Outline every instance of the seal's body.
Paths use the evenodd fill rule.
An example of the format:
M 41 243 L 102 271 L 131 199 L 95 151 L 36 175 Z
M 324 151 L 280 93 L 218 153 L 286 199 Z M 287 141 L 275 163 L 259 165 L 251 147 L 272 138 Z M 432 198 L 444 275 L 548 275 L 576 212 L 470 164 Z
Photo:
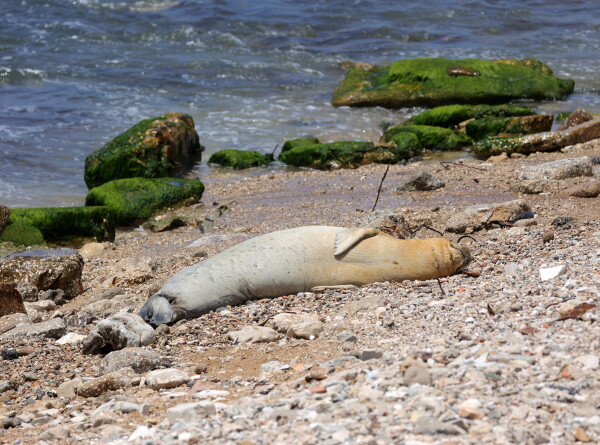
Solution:
M 153 325 L 171 323 L 183 318 L 193 318 L 223 306 L 241 304 L 250 299 L 274 297 L 305 291 L 317 286 L 350 284 L 359 285 L 380 281 L 425 280 L 453 274 L 468 263 L 471 257 L 467 249 L 443 238 L 400 240 L 370 228 L 346 228 L 322 226 L 307 226 L 275 232 L 250 239 L 220 253 L 202 262 L 184 269 L 169 279 L 161 289 L 149 299 L 140 311 L 140 316 Z

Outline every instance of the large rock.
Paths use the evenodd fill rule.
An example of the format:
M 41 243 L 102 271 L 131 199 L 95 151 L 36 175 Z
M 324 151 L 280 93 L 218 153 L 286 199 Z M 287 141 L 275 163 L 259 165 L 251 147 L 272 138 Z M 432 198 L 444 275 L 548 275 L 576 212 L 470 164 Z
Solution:
M 529 154 L 535 152 L 543 152 L 559 150 L 564 147 L 581 143 L 600 138 L 600 118 L 588 121 L 561 131 L 537 133 L 519 137 L 493 138 L 488 138 L 477 142 L 473 148 L 473 153 L 480 158 L 487 158 L 494 155 L 498 155 L 504 152 L 508 154 L 517 153 Z
M 263 326 L 244 326 L 241 330 L 228 332 L 228 337 L 233 341 L 237 343 L 261 343 L 277 341 L 280 337 L 274 329 Z
M 501 117 L 524 116 L 532 115 L 534 113 L 528 108 L 505 104 L 499 105 L 455 105 L 457 104 L 437 107 L 426 110 L 408 119 L 404 124 L 411 125 L 421 125 L 436 126 L 448 128 L 454 128 L 465 121 L 476 120 L 489 117 Z
M 550 131 L 554 118 L 550 113 L 545 115 L 518 116 L 512 117 L 488 117 L 472 121 L 466 124 L 465 128 L 467 135 L 476 140 L 494 136 L 503 137 L 510 137 Z
M 22 324 L 17 326 L 13 329 L 1 335 L 0 340 L 20 339 L 41 337 L 46 338 L 58 339 L 66 334 L 66 323 L 60 318 L 55 318 L 43 322 L 31 324 Z
M 388 108 L 399 108 L 417 106 L 427 107 L 450 104 L 490 104 L 505 103 L 515 99 L 553 100 L 573 92 L 574 81 L 557 79 L 546 65 L 533 59 L 517 60 L 512 59 L 491 61 L 473 59 L 449 60 L 438 58 L 428 59 L 408 59 L 399 61 L 385 67 L 355 68 L 350 69 L 333 94 L 332 105 L 337 106 L 380 106 Z
M 136 220 L 146 219 L 159 210 L 180 203 L 194 203 L 199 201 L 204 191 L 204 186 L 202 182 L 196 179 L 176 178 L 159 178 L 151 179 L 138 177 L 140 178 L 121 179 L 112 181 L 91 189 L 86 198 L 86 206 L 106 206 L 110 209 L 116 224 L 128 224 Z
M 132 386 L 139 383 L 141 381 L 141 377 L 130 368 L 124 368 L 117 371 L 87 381 L 76 387 L 75 390 L 76 394 L 82 397 L 97 397 L 107 392 Z
M 592 160 L 586 156 L 578 158 L 561 159 L 554 161 L 528 167 L 521 172 L 519 179 L 524 180 L 559 180 L 585 176 L 592 176 L 593 172 L 593 167 Z
M 273 156 L 269 154 L 268 155 L 264 155 L 255 151 L 228 149 L 224 149 L 211 155 L 208 161 L 209 164 L 216 164 L 225 167 L 229 167 L 235 169 L 244 169 L 266 165 L 273 161 Z
M 0 281 L 11 281 L 19 283 L 23 282 L 36 287 L 40 292 L 51 289 L 64 291 L 64 297 L 70 299 L 80 294 L 83 290 L 81 278 L 84 262 L 82 256 L 70 249 L 56 249 L 54 250 L 32 250 L 14 253 L 0 259 Z
M 101 320 L 90 333 L 82 346 L 82 352 L 85 354 L 94 354 L 106 349 L 113 350 L 120 350 L 129 347 L 137 347 L 150 345 L 156 341 L 156 337 L 154 331 L 151 326 L 145 323 L 142 318 L 137 315 L 128 313 L 123 311 L 116 314 L 110 318 Z
M 66 207 L 44 208 L 20 208 L 12 210 L 9 224 L 4 232 L 0 237 L 0 241 L 8 241 L 26 246 L 44 244 L 44 240 L 58 240 L 76 237 L 94 237 L 97 241 L 108 240 L 114 240 L 115 233 L 114 222 L 109 208 L 100 206 L 101 207 Z
M 27 314 L 18 312 L 6 316 L 0 317 L 0 335 L 13 329 L 20 325 L 30 325 L 31 322 Z
M 108 143 L 100 149 L 93 152 L 86 158 L 84 178 L 89 189 L 96 187 L 106 182 L 117 179 L 139 177 L 153 178 L 182 175 L 191 169 L 200 152 L 205 148 L 200 145 L 198 135 L 195 130 L 193 120 L 189 115 L 178 113 L 172 113 L 155 118 L 143 120 L 138 123 Z
M 15 283 L 7 282 L 0 282 L 0 317 L 16 313 L 21 313 L 26 314 L 26 310 L 21 296 L 17 289 Z

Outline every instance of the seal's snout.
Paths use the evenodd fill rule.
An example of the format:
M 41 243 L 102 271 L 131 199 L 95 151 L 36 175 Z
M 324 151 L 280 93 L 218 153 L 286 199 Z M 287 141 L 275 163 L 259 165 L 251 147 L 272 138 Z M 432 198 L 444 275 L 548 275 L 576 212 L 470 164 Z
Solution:
M 469 249 L 465 246 L 452 242 L 450 246 L 452 254 L 454 260 L 458 262 L 459 265 L 458 270 L 460 270 L 467 266 L 473 259 L 472 255 Z
M 138 314 L 141 317 L 149 324 L 155 327 L 161 324 L 168 324 L 176 321 L 176 315 L 165 297 L 155 294 L 148 299 Z

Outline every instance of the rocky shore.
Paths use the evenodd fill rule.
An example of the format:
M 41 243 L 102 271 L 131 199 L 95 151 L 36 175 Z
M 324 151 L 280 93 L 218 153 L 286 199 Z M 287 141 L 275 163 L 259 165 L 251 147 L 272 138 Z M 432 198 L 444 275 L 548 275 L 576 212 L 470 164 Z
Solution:
M 99 321 L 122 310 L 134 313 L 174 273 L 247 238 L 274 230 L 313 224 L 352 226 L 370 216 L 386 166 L 368 165 L 353 170 L 276 172 L 232 182 L 215 177 L 202 178 L 207 188 L 199 204 L 168 211 L 156 221 L 177 217 L 181 226 L 162 233 L 143 228 L 117 232 L 114 242 L 83 245 L 83 293 L 58 306 L 51 292 L 41 301 L 25 302 L 30 326 L 8 330 L 1 322 L 0 399 L 0 443 L 230 443 L 244 445 L 267 443 L 374 444 L 409 443 L 467 444 L 494 443 L 536 444 L 595 443 L 600 440 L 600 205 L 597 197 L 578 197 L 577 190 L 598 188 L 600 144 L 597 140 L 555 152 L 477 160 L 467 158 L 447 162 L 432 160 L 391 166 L 382 187 L 376 210 L 402 218 L 411 237 L 437 236 L 433 229 L 456 241 L 462 234 L 475 259 L 466 272 L 437 282 L 376 283 L 362 288 L 302 293 L 269 300 L 258 300 L 156 330 L 152 345 L 84 356 L 82 342 Z M 437 179 L 436 190 L 421 191 L 404 183 L 423 171 Z M 515 218 L 501 214 L 516 205 L 526 215 Z

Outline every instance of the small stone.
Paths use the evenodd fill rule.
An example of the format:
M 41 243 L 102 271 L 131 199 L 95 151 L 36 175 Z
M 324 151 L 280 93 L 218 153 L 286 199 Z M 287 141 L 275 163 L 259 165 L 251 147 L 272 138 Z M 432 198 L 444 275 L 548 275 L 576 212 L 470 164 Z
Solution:
M 365 361 L 373 359 L 379 359 L 383 357 L 383 351 L 379 350 L 363 350 L 361 354 L 360 359 L 364 361 Z
M 70 344 L 71 345 L 75 344 L 82 343 L 86 336 L 79 334 L 71 332 L 63 336 L 55 342 L 62 345 Z
M 260 373 L 263 374 L 270 374 L 275 372 L 280 371 L 283 365 L 281 362 L 275 361 L 270 361 L 272 362 L 268 362 L 261 364 L 260 369 Z
M 591 439 L 587 434 L 583 428 L 579 427 L 577 427 L 574 434 L 575 439 L 580 442 L 589 442 Z
M 179 370 L 172 368 L 167 369 L 160 369 L 152 371 L 146 376 L 145 385 L 155 390 L 169 388 L 174 388 L 188 383 L 190 379 L 187 374 Z
M 263 326 L 246 326 L 238 331 L 231 331 L 226 335 L 233 341 L 237 343 L 261 343 L 277 341 L 280 337 L 274 329 Z
M 105 250 L 107 246 L 103 243 L 94 242 L 90 243 L 86 243 L 79 249 L 78 253 L 85 259 L 90 259 L 101 255 Z
M 62 318 L 55 318 L 40 323 L 20 325 L 9 331 L 1 335 L 0 339 L 4 340 L 20 338 L 35 338 L 37 337 L 59 339 L 66 334 L 66 325 Z
M 544 243 L 547 243 L 555 239 L 555 233 L 552 231 L 546 231 L 543 235 L 543 237 L 542 238 Z
M 439 189 L 444 187 L 445 185 L 444 181 L 439 178 L 435 177 L 427 172 L 420 172 L 415 174 L 409 178 L 403 181 L 397 186 L 396 191 L 398 193 L 405 191 L 431 191 Z
M 564 192 L 570 196 L 584 198 L 597 198 L 600 194 L 600 180 L 595 180 L 567 188 Z
M 319 319 L 314 319 L 294 324 L 290 327 L 286 334 L 289 337 L 301 338 L 311 340 L 317 338 L 324 328 L 323 323 L 318 320 Z
M 404 383 L 407 387 L 413 384 L 430 385 L 432 384 L 432 380 L 431 375 L 427 367 L 414 365 L 408 367 L 404 373 Z
M 77 394 L 76 393 L 77 388 L 84 382 L 79 378 L 75 378 L 75 379 L 67 381 L 63 383 L 57 388 L 56 392 L 59 397 L 71 398 L 75 398 Z
M 508 276 L 512 276 L 513 277 L 518 275 L 520 271 L 518 264 L 513 262 L 514 263 L 509 263 L 504 266 L 504 274 Z
M 483 418 L 485 414 L 481 410 L 481 403 L 478 399 L 471 398 L 461 402 L 458 406 L 458 413 L 460 417 L 476 420 Z
M 520 179 L 524 180 L 539 179 L 551 179 L 558 180 L 584 176 L 592 176 L 592 160 L 585 156 L 579 158 L 561 159 L 554 161 L 532 166 L 525 169 L 521 174 Z
M 75 389 L 78 396 L 85 397 L 96 397 L 106 392 L 132 386 L 140 381 L 140 377 L 130 368 L 125 368 L 118 371 L 84 382 Z
M 83 354 L 93 354 L 97 353 L 102 349 L 107 346 L 115 350 L 119 350 L 128 347 L 137 347 L 150 345 L 156 341 L 154 330 L 150 325 L 146 324 L 140 316 L 135 314 L 130 314 L 125 311 L 121 311 L 109 318 L 100 321 L 87 337 L 82 346 L 82 350 Z
M 196 402 L 180 404 L 168 409 L 166 413 L 167 420 L 172 424 L 179 422 L 186 422 L 190 423 L 195 422 L 199 419 L 210 417 L 216 414 L 215 403 L 208 401 L 199 401 L 201 402 Z
M 132 347 L 116 351 L 112 351 L 103 358 L 100 365 L 100 372 L 103 374 L 113 372 L 123 368 L 130 367 L 138 374 L 144 373 L 158 368 L 163 365 L 162 357 L 157 351 L 138 347 Z
M 312 386 L 308 389 L 311 393 L 316 394 L 323 394 L 327 392 L 327 388 L 322 385 L 318 384 L 314 386 Z
M 529 227 L 534 226 L 538 224 L 536 220 L 534 219 L 522 219 L 524 220 L 519 220 L 514 223 L 513 226 L 516 227 Z
M 306 381 L 318 380 L 322 380 L 328 377 L 328 371 L 326 368 L 319 366 L 313 366 L 310 371 L 308 375 L 305 378 Z
M 355 334 L 349 331 L 344 331 L 337 335 L 337 337 L 338 341 L 343 342 L 349 342 L 353 343 L 357 341 L 357 338 Z
M 565 272 L 566 268 L 566 265 L 560 265 L 556 266 L 547 268 L 541 268 L 539 269 L 540 277 L 542 281 L 546 281 L 554 278 L 560 275 Z
M 31 324 L 29 317 L 24 313 L 17 312 L 17 313 L 12 314 L 0 317 L 0 335 L 4 334 L 4 333 L 9 331 L 20 325 Z
M 532 179 L 530 180 L 522 180 L 510 187 L 510 190 L 517 193 L 530 194 L 538 194 L 548 192 L 553 189 L 557 181 L 546 179 Z
M 420 416 L 417 420 L 414 427 L 413 432 L 415 434 L 441 434 L 456 435 L 461 434 L 465 432 L 456 426 L 449 423 L 443 422 L 432 416 L 426 414 Z
M 504 152 L 499 155 L 489 157 L 486 162 L 496 163 L 508 160 L 509 158 L 506 153 L 507 152 Z
M 594 370 L 599 368 L 600 364 L 600 356 L 588 354 L 589 355 L 582 355 L 575 358 L 575 362 L 580 364 L 584 370 Z

